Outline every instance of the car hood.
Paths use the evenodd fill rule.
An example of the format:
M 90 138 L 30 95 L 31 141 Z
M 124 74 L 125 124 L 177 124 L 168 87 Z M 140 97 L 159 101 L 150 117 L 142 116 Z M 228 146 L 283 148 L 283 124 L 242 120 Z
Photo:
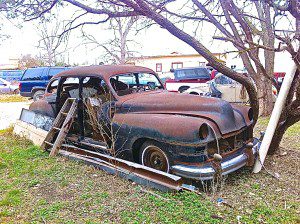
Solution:
M 181 115 L 205 118 L 215 123 L 218 127 L 221 134 L 227 134 L 241 129 L 253 123 L 247 118 L 248 114 L 242 114 L 250 109 L 250 107 L 242 111 L 234 107 L 228 102 L 215 98 L 184 94 L 167 92 L 166 90 L 161 92 L 144 93 L 134 94 L 131 96 L 124 97 L 121 103 L 121 111 L 129 113 L 138 113 L 161 114 L 166 114 Z

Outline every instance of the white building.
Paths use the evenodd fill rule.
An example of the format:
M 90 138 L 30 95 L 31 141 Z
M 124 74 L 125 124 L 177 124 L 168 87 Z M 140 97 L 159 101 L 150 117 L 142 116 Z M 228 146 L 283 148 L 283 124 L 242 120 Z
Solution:
M 8 59 L 8 61 L 0 61 L 0 69 L 17 69 L 18 67 L 18 59 Z
M 197 54 L 179 54 L 178 52 L 174 52 L 169 55 L 146 56 L 130 58 L 127 63 L 130 64 L 147 67 L 155 71 L 159 74 L 169 73 L 171 68 L 172 69 L 173 69 L 185 67 L 199 67 L 206 66 L 207 62 L 201 55 Z M 215 56 L 219 59 L 225 63 L 226 57 L 226 55 L 219 53 L 215 53 L 214 56 Z

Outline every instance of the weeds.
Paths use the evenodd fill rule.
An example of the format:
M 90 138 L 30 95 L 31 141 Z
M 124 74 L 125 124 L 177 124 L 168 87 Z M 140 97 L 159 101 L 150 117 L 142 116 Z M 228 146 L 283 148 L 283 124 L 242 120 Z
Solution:
M 0 131 L 0 223 L 134 223 L 266 223 L 299 223 L 299 204 L 297 200 L 299 193 L 299 176 L 291 166 L 298 163 L 300 155 L 296 158 L 282 157 L 269 157 L 266 165 L 272 168 L 276 167 L 281 175 L 281 182 L 263 173 L 253 176 L 250 170 L 244 169 L 222 180 L 221 187 L 213 193 L 209 191 L 201 196 L 190 192 L 176 193 L 168 193 L 156 192 L 152 194 L 142 191 L 140 186 L 134 185 L 128 181 L 116 177 L 74 161 L 69 161 L 61 157 L 49 158 L 47 153 L 32 145 L 29 141 L 13 136 L 10 130 Z M 232 207 L 217 203 L 218 197 L 226 200 Z M 283 163 L 290 166 L 277 166 Z M 290 177 L 294 178 L 292 183 Z

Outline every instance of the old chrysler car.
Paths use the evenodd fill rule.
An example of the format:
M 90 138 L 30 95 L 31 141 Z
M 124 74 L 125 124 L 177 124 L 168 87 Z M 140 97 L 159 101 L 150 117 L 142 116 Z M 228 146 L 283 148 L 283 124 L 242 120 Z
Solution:
M 86 108 L 84 103 L 79 107 L 77 119 L 72 130 L 73 134 L 80 136 L 77 141 L 82 141 L 79 139 L 89 138 L 106 143 L 108 149 L 112 148 L 118 157 L 145 165 L 163 171 L 179 175 L 183 177 L 199 180 L 212 179 L 219 170 L 224 174 L 228 174 L 246 165 L 251 165 L 257 150 L 253 146 L 252 126 L 253 120 L 253 113 L 251 107 L 233 105 L 220 99 L 195 96 L 187 94 L 173 93 L 167 91 L 154 71 L 147 68 L 128 65 L 104 65 L 98 66 L 79 67 L 59 73 L 49 81 L 44 98 L 32 104 L 30 110 L 49 116 L 55 117 L 68 97 L 78 98 L 80 102 L 84 102 L 89 98 L 97 98 L 101 103 L 98 112 L 98 121 L 103 130 L 108 130 L 105 135 L 114 135 L 114 139 L 109 136 L 95 136 L 89 125 L 89 117 L 86 112 Z M 149 81 L 148 83 L 140 82 L 140 78 L 146 76 Z

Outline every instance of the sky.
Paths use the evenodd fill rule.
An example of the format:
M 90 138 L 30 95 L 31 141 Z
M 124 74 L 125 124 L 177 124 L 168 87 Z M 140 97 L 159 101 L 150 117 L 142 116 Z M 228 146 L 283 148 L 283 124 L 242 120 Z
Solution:
M 27 54 L 38 55 L 39 50 L 37 46 L 40 39 L 36 29 L 38 22 L 36 21 L 25 22 L 13 20 L 9 20 L 0 14 L 0 18 L 2 21 L 1 33 L 9 35 L 9 38 L 0 42 L 0 64 L 7 63 L 9 59 L 15 59 Z M 195 50 L 180 40 L 173 36 L 167 31 L 161 28 L 157 25 L 154 25 L 147 29 L 144 29 L 137 34 L 133 34 L 135 41 L 139 43 L 131 46 L 135 52 L 136 50 L 138 56 L 162 55 L 169 54 L 173 52 L 178 52 L 184 54 L 191 54 L 196 53 Z M 68 53 L 65 53 L 65 60 L 73 64 L 85 65 L 86 64 L 93 64 L 101 61 L 101 57 L 104 53 L 104 50 L 100 48 L 94 49 L 94 47 L 90 45 L 84 45 L 82 42 L 81 32 L 79 28 L 71 32 L 68 44 Z M 93 35 L 100 41 L 104 42 L 111 38 L 112 38 L 112 32 L 107 30 L 108 24 L 95 25 L 85 26 L 84 30 Z M 211 38 L 207 35 L 201 36 L 203 42 L 210 48 L 213 53 L 219 53 L 229 48 L 222 43 L 210 42 Z M 56 9 L 58 10 L 59 21 L 64 21 L 77 13 L 76 8 L 72 6 L 69 7 Z M 214 29 L 206 24 L 204 34 L 213 33 Z
M 0 41 L 0 64 L 4 64 L 8 63 L 9 59 L 16 59 L 26 54 L 37 55 L 39 54 L 39 50 L 37 47 L 40 38 L 36 29 L 38 25 L 37 21 L 23 22 L 21 20 L 17 21 L 7 20 L 4 16 L 0 14 L 0 18 L 2 21 L 1 33 L 9 35 L 10 37 Z M 173 36 L 167 31 L 155 25 L 143 30 L 137 34 L 133 34 L 135 41 L 139 43 L 132 46 L 132 50 L 138 52 L 138 55 L 148 56 L 153 55 L 162 55 L 169 54 L 173 52 L 178 52 L 184 54 L 192 54 L 197 52 L 182 41 Z M 70 34 L 67 52 L 64 53 L 66 63 L 73 64 L 83 65 L 96 64 L 102 61 L 101 57 L 104 53 L 103 48 L 94 48 L 93 46 L 83 44 L 80 29 L 77 29 Z M 232 49 L 231 45 L 221 41 L 215 41 L 211 42 L 215 28 L 211 25 L 205 24 L 197 36 L 205 46 L 209 48 L 214 53 L 222 53 Z M 107 29 L 108 24 L 103 25 L 96 25 L 86 26 L 84 30 L 93 35 L 101 42 L 104 42 L 112 38 L 112 33 Z M 58 11 L 59 20 L 62 21 L 76 13 L 75 8 L 67 7 Z M 280 56 L 275 59 L 279 63 L 275 65 L 278 71 L 283 71 L 281 63 L 283 62 L 282 57 Z M 234 57 L 237 55 L 230 56 L 236 61 L 238 61 L 238 67 L 242 66 L 240 59 Z M 290 60 L 285 54 L 283 66 L 288 64 Z M 191 30 L 190 27 L 184 27 L 186 28 Z
M 10 21 L 4 18 L 4 21 L 1 32 L 10 36 L 10 37 L 0 42 L 0 64 L 6 63 L 10 59 L 18 58 L 22 55 L 30 54 L 34 55 L 38 54 L 39 49 L 37 47 L 40 38 L 36 30 L 36 25 L 31 22 L 20 23 L 23 27 L 18 27 L 19 23 Z M 173 36 L 167 31 L 157 26 L 153 26 L 148 29 L 140 31 L 135 39 L 139 44 L 132 48 L 141 55 L 156 55 L 169 54 L 172 52 L 178 52 L 187 54 L 196 52 L 189 46 L 180 40 Z M 82 64 L 93 63 L 98 60 L 104 52 L 101 48 L 93 49 L 95 47 L 82 44 L 81 32 L 79 29 L 72 32 L 69 41 L 69 57 L 70 63 Z M 96 28 L 93 24 L 84 29 L 87 30 L 91 33 L 98 39 L 104 42 L 111 37 L 111 33 L 106 29 L 106 25 L 102 26 L 97 25 Z

